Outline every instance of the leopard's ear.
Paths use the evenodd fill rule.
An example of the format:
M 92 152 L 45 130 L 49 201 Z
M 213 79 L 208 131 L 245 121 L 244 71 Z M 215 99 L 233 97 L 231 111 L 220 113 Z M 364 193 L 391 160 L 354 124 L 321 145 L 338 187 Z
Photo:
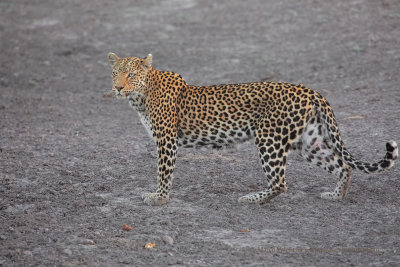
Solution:
M 152 65 L 152 54 L 148 54 L 147 56 L 143 61 L 143 66 L 147 68 L 151 67 Z
M 121 59 L 114 53 L 111 52 L 109 53 L 108 54 L 109 65 L 112 67 L 114 67 L 119 59 Z

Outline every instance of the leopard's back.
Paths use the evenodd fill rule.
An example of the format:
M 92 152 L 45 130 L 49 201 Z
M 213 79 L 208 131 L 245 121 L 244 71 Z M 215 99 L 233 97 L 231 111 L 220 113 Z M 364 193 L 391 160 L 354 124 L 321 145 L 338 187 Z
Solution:
M 258 121 L 268 107 L 269 93 L 270 89 L 267 83 L 249 83 L 245 84 L 225 84 L 210 86 L 193 86 L 189 85 L 182 91 L 178 100 L 179 120 L 178 129 L 179 145 L 186 147 L 196 147 L 209 145 L 215 148 L 218 148 L 244 142 L 253 138 Z

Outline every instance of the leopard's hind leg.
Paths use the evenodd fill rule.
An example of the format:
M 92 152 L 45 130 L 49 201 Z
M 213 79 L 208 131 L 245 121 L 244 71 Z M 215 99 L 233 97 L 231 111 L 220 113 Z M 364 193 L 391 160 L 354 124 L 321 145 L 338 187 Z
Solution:
M 271 130 L 266 127 L 265 128 L 259 129 L 256 134 L 256 144 L 259 150 L 259 155 L 261 159 L 262 165 L 267 178 L 267 189 L 262 191 L 248 194 L 239 198 L 239 202 L 244 203 L 251 203 L 262 204 L 266 203 L 278 195 L 282 192 L 286 192 L 287 188 L 285 180 L 285 169 L 287 153 L 284 146 L 279 145 L 274 146 L 273 138 L 264 139 L 263 135 L 268 137 Z
M 295 127 L 289 127 L 286 123 L 287 114 L 277 112 L 271 115 L 267 114 L 259 123 L 255 133 L 256 137 L 255 141 L 258 148 L 263 170 L 267 178 L 267 188 L 262 191 L 249 194 L 239 198 L 239 202 L 246 203 L 252 203 L 263 204 L 268 202 L 281 193 L 287 191 L 287 186 L 285 181 L 286 163 L 289 152 L 292 144 L 296 143 L 304 131 L 304 127 L 310 116 L 306 114 L 311 113 L 311 108 L 307 109 L 305 109 L 304 116 L 305 117 L 297 119 Z
M 307 126 L 305 131 L 297 145 L 297 149 L 299 149 L 300 153 L 304 158 L 336 176 L 338 180 L 336 187 L 333 192 L 326 192 L 321 194 L 321 197 L 325 199 L 336 200 L 341 200 L 346 196 L 350 183 L 352 175 L 352 168 L 346 164 L 333 148 L 330 141 L 327 136 L 326 129 L 322 123 L 318 115 L 317 115 L 311 119 Z

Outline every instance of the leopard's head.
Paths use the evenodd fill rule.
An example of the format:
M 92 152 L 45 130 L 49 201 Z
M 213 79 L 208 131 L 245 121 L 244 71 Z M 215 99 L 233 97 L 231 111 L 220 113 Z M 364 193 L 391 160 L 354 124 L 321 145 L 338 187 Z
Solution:
M 117 98 L 126 98 L 131 92 L 136 91 L 140 91 L 147 87 L 147 75 L 151 67 L 152 61 L 152 55 L 150 54 L 144 59 L 132 57 L 124 58 L 119 58 L 115 53 L 109 53 L 108 56 L 109 64 L 112 69 L 112 75 L 113 83 L 112 90 Z

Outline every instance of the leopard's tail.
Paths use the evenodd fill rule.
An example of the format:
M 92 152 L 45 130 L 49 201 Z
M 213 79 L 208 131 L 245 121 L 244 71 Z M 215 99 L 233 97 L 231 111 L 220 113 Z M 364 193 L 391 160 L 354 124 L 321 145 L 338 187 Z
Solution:
M 328 139 L 332 142 L 333 146 L 336 151 L 341 157 L 345 163 L 354 169 L 358 169 L 367 173 L 381 172 L 390 168 L 394 165 L 394 161 L 398 158 L 398 147 L 396 142 L 392 140 L 386 143 L 386 153 L 383 159 L 377 162 L 373 163 L 369 163 L 358 160 L 347 150 L 341 138 L 336 120 L 332 108 L 329 104 L 327 100 L 317 93 L 316 93 L 314 101 L 315 105 L 316 103 L 317 110 L 321 119 L 325 125 L 327 130 L 327 135 Z M 328 114 L 332 114 L 332 116 L 328 116 Z

